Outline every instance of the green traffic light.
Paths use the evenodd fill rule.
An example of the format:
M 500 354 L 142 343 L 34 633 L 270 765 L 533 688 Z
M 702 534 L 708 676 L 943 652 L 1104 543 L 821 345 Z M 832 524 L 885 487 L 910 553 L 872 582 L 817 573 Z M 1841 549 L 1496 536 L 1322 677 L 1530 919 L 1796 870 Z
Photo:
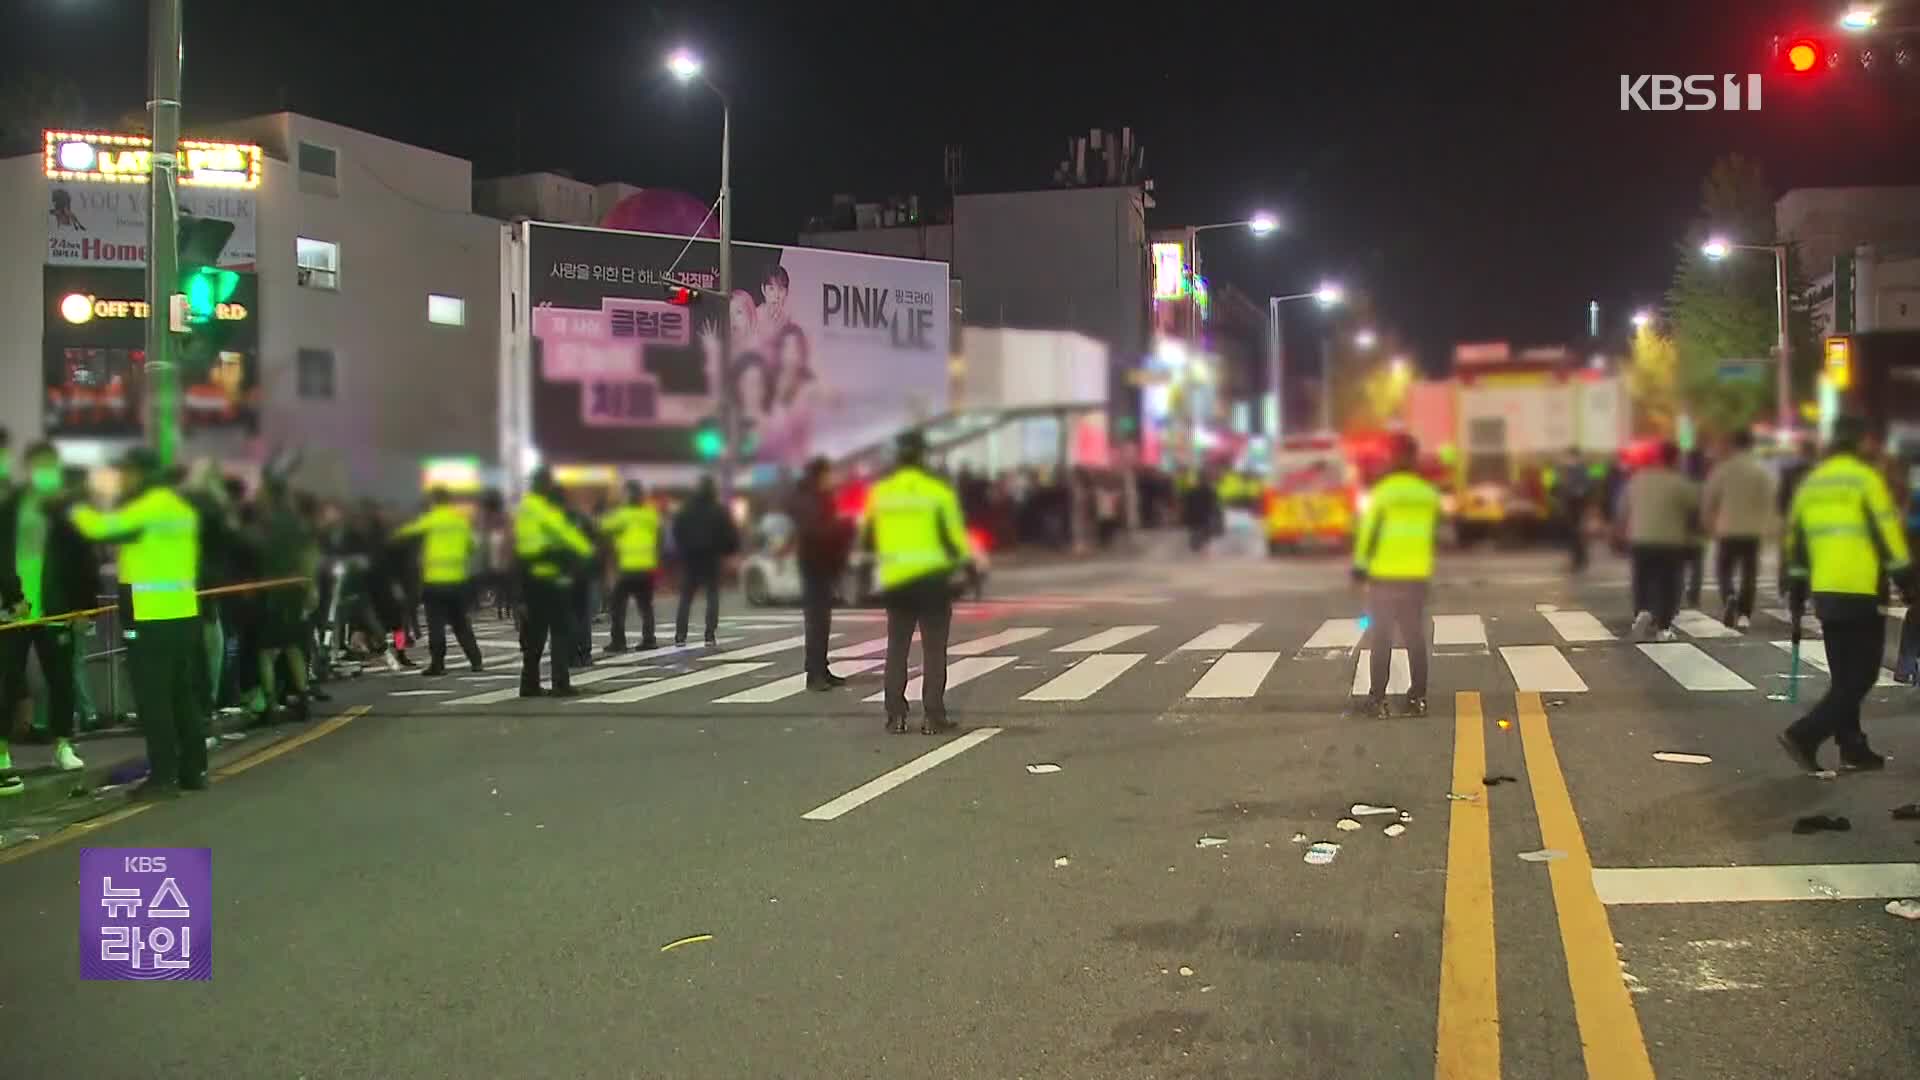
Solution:
M 714 427 L 703 427 L 696 432 L 694 438 L 694 448 L 697 455 L 704 460 L 712 460 L 719 457 L 724 449 L 724 436 Z
M 183 274 L 181 293 L 186 296 L 189 310 L 189 322 L 206 323 L 214 320 L 217 306 L 229 302 L 237 289 L 240 277 L 236 272 L 212 267 L 203 266 L 192 268 Z

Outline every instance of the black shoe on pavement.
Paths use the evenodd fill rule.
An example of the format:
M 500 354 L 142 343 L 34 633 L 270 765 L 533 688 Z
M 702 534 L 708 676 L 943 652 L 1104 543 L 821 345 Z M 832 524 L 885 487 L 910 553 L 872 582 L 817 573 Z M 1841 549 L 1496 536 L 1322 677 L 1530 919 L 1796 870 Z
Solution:
M 676 648 L 686 647 L 687 642 L 685 636 L 676 636 L 673 643 Z
M 129 791 L 129 802 L 150 802 L 174 800 L 180 798 L 180 789 L 176 784 L 159 783 L 150 779 L 137 785 Z
M 527 687 L 522 685 L 519 692 L 519 697 L 523 698 L 538 698 L 547 696 L 547 691 L 538 686 Z
M 640 651 L 653 651 L 660 647 L 656 639 L 648 638 L 641 643 L 638 647 Z
M 1863 742 L 1855 746 L 1842 748 L 1840 756 L 1840 771 L 1857 772 L 1884 770 L 1887 760 Z
M 419 667 L 417 663 L 409 658 L 404 650 L 395 650 L 394 656 L 399 665 L 403 668 L 411 669 Z
M 817 680 L 809 679 L 806 685 L 806 690 L 814 692 L 825 692 L 830 691 L 836 688 L 836 684 L 825 680 Z
M 1406 700 L 1406 715 L 1410 717 L 1426 717 L 1428 713 L 1428 703 L 1424 696 L 1410 696 Z
M 1737 604 L 1733 602 L 1728 602 L 1724 609 L 1722 617 L 1723 625 L 1730 629 L 1738 629 L 1738 615 Z
M 183 778 L 178 786 L 183 791 L 204 791 L 208 789 L 209 783 L 207 776 L 203 774 L 197 777 L 189 779 Z
M 548 690 L 545 696 L 552 698 L 575 698 L 581 696 L 581 692 L 570 686 L 564 687 L 555 687 Z
M 331 696 L 317 686 L 310 686 L 307 696 L 310 701 L 318 703 L 330 703 L 333 699 Z
M 848 682 L 845 677 L 829 672 L 825 677 L 826 681 L 830 687 L 838 687 L 843 686 Z
M 960 726 L 958 722 L 948 718 L 943 718 L 938 720 L 930 719 L 924 720 L 920 729 L 921 733 L 927 735 L 947 734 L 958 730 Z
M 710 633 L 704 636 L 704 645 L 709 648 L 715 648 L 718 644 L 716 634 Z
M 889 717 L 886 722 L 886 731 L 890 733 L 901 734 L 907 733 L 908 729 L 907 720 L 905 716 Z
M 1823 771 L 1818 761 L 1815 750 L 1807 747 L 1788 730 L 1780 733 L 1777 739 L 1778 743 L 1798 768 L 1807 773 L 1817 773 Z
M 603 649 L 604 655 L 612 656 L 622 654 L 628 651 L 627 646 L 623 643 L 611 643 Z
M 470 669 L 472 673 L 477 674 L 481 673 L 485 670 L 483 662 L 478 660 L 470 661 Z
M 1363 715 L 1374 719 L 1389 719 L 1392 715 L 1390 705 L 1385 698 L 1374 698 L 1370 697 L 1363 708 Z
M 443 664 L 435 663 L 422 670 L 421 677 L 433 677 L 444 676 L 446 672 Z

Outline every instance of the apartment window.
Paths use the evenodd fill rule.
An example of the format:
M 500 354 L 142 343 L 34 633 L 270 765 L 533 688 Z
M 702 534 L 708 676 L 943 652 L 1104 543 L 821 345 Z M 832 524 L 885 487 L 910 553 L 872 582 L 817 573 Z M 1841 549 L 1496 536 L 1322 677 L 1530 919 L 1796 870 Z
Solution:
M 332 148 L 300 140 L 297 152 L 297 165 L 301 173 L 333 179 L 337 179 L 338 151 Z
M 335 356 L 331 349 L 301 348 L 297 351 L 297 396 L 302 399 L 315 400 L 332 400 L 335 396 Z
M 427 317 L 429 322 L 438 325 L 459 327 L 465 325 L 465 310 L 464 299 L 459 297 L 439 294 L 428 294 Z
M 332 291 L 338 289 L 339 257 L 338 244 L 297 236 L 296 245 L 297 283 L 302 286 Z

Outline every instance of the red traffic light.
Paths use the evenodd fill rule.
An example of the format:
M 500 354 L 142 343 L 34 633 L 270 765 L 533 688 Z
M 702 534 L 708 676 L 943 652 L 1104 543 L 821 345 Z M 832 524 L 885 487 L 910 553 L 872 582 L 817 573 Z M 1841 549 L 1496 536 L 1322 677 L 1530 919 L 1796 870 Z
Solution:
M 667 299 L 670 304 L 677 306 L 690 306 L 693 302 L 695 297 L 694 290 L 683 286 L 669 288 Z
M 1789 44 L 1784 52 L 1787 65 L 1792 72 L 1802 74 L 1812 72 L 1818 65 L 1824 53 L 1819 43 L 1811 39 L 1798 39 Z

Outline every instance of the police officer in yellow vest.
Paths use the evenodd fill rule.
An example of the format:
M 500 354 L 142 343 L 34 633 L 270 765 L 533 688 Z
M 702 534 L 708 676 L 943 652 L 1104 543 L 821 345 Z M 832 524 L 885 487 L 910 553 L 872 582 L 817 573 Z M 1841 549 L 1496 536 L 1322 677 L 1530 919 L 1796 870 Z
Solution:
M 1829 737 L 1837 743 L 1843 771 L 1884 768 L 1884 759 L 1870 748 L 1860 724 L 1860 705 L 1879 677 L 1884 641 L 1884 624 L 1877 594 L 1882 573 L 1898 583 L 1911 604 L 1919 595 L 1900 518 L 1881 475 L 1861 454 L 1867 428 L 1857 417 L 1842 416 L 1834 421 L 1828 457 L 1799 483 L 1789 509 L 1782 553 L 1788 576 L 1789 609 L 1797 627 L 1810 593 L 1822 629 L 1830 678 L 1826 694 L 1801 718 L 1780 735 L 1779 741 L 1796 765 L 1809 772 L 1819 771 L 1817 752 Z
M 514 518 L 516 556 L 520 566 L 523 600 L 521 697 L 573 697 L 568 666 L 573 659 L 571 585 L 576 574 L 587 572 L 593 549 L 590 539 L 569 521 L 561 506 L 562 494 L 548 469 L 536 470 Z M 552 690 L 544 693 L 540 684 L 540 657 L 552 637 Z
M 1355 537 L 1354 579 L 1369 584 L 1370 712 L 1381 719 L 1391 715 L 1386 697 L 1396 636 L 1409 654 L 1410 680 L 1406 711 L 1413 716 L 1426 716 L 1427 671 L 1426 599 L 1433 566 L 1440 497 L 1436 489 L 1417 473 L 1418 445 L 1411 435 L 1395 436 L 1391 469 L 1369 492 L 1367 507 Z
M 119 544 L 120 579 L 127 588 L 122 618 L 130 605 L 132 618 L 123 634 L 127 641 L 132 688 L 146 742 L 150 776 L 136 793 L 136 798 L 171 798 L 181 789 L 202 790 L 207 784 L 206 718 L 197 703 L 196 684 L 205 663 L 197 593 L 200 521 L 195 508 L 163 480 L 158 460 L 144 449 L 128 455 L 120 469 L 124 489 L 120 507 L 108 513 L 82 503 L 69 511 L 73 526 L 90 541 Z
M 658 508 L 648 499 L 641 484 L 632 482 L 627 485 L 627 503 L 604 515 L 599 522 L 600 531 L 613 539 L 618 576 L 611 602 L 612 612 L 611 641 L 605 652 L 615 654 L 627 651 L 625 628 L 627 605 L 630 598 L 637 602 L 641 614 L 642 636 L 639 648 L 645 650 L 657 649 L 654 603 L 655 574 L 658 568 L 661 518 Z
M 476 548 L 475 532 L 467 514 L 453 504 L 446 490 L 436 489 L 429 495 L 430 508 L 395 531 L 395 539 L 421 539 L 422 598 L 429 624 L 430 666 L 421 674 L 431 676 L 445 674 L 446 630 L 450 623 L 473 672 L 482 671 L 482 658 L 467 615 L 469 578 Z
M 925 438 L 911 431 L 898 439 L 895 470 L 870 490 L 864 530 L 865 547 L 874 554 L 876 587 L 888 611 L 884 695 L 888 732 L 903 733 L 907 730 L 907 660 L 915 629 L 920 632 L 923 657 L 923 734 L 952 732 L 958 725 L 947 717 L 944 696 L 947 674 L 947 648 L 952 619 L 955 575 L 971 564 L 971 551 L 957 495 L 949 485 L 925 469 Z

